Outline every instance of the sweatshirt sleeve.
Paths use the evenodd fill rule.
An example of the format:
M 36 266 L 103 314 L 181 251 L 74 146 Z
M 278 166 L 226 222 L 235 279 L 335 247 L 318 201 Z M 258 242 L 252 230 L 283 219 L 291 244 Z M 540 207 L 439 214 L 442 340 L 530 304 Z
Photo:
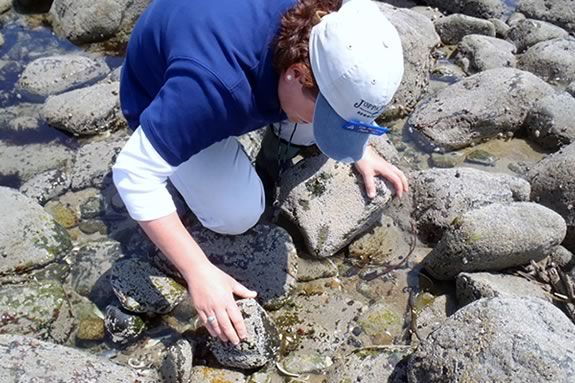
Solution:
M 169 215 L 177 210 L 171 196 L 166 187 L 167 178 L 174 172 L 176 168 L 168 164 L 156 151 L 141 128 L 139 126 L 132 135 L 118 156 L 112 168 L 114 183 L 131 217 L 138 221 L 147 221 L 157 219 Z

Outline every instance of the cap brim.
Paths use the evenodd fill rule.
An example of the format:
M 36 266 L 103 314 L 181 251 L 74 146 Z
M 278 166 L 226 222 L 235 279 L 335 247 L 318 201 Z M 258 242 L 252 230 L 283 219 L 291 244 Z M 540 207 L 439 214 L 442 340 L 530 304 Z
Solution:
M 369 138 L 369 134 L 360 133 L 342 128 L 347 121 L 339 116 L 320 93 L 317 98 L 314 115 L 313 124 L 313 130 L 316 143 L 322 152 L 334 160 L 349 163 L 359 161 L 363 154 Z

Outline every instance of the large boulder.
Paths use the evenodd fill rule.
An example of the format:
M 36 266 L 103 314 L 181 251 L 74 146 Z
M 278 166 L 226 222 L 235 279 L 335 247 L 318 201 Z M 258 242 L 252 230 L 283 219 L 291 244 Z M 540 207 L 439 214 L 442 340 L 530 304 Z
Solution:
M 517 11 L 526 15 L 527 17 L 535 19 L 544 20 L 564 28 L 571 32 L 575 32 L 575 9 L 572 0 L 555 0 L 551 1 L 543 0 L 519 0 Z
M 465 213 L 454 220 L 439 242 L 423 261 L 425 269 L 435 278 L 444 280 L 453 278 L 462 271 L 496 271 L 541 260 L 563 241 L 567 232 L 564 219 L 552 210 L 533 202 L 516 202 L 508 204 L 493 204 Z
M 439 19 L 434 22 L 435 28 L 444 44 L 449 45 L 457 44 L 465 36 L 473 34 L 495 37 L 495 26 L 490 21 L 483 19 L 468 16 L 461 14 L 454 14 Z
M 27 14 L 40 13 L 44 13 L 49 11 L 52 4 L 53 0 L 12 0 L 13 7 L 17 12 Z M 8 2 L 11 0 L 7 0 Z
M 485 70 L 503 67 L 515 67 L 516 61 L 514 54 L 515 52 L 515 46 L 507 41 L 492 37 L 480 35 L 468 35 L 463 37 L 457 48 L 456 60 L 467 73 L 473 73 L 480 72 Z
M 523 125 L 526 115 L 537 100 L 553 92 L 553 88 L 531 73 L 511 68 L 500 68 L 485 71 L 469 77 L 447 87 L 419 103 L 417 108 L 408 120 L 408 126 L 421 143 L 446 151 L 456 150 L 495 137 L 499 134 L 518 131 Z
M 529 48 L 518 60 L 518 68 L 531 72 L 549 82 L 566 85 L 575 80 L 575 60 L 572 59 L 575 55 L 575 38 L 571 37 L 562 37 L 538 43 Z
M 521 53 L 530 47 L 540 42 L 567 36 L 568 32 L 561 28 L 545 21 L 529 19 L 525 19 L 520 21 L 511 27 L 505 37 L 510 41 L 514 43 L 517 48 L 518 53 Z
M 425 0 L 426 4 L 433 6 L 450 13 L 461 13 L 472 16 L 484 18 L 499 18 L 503 13 L 505 9 L 503 1 L 499 0 Z
M 528 381 L 562 383 L 572 382 L 575 377 L 575 326 L 557 307 L 540 299 L 518 298 L 494 298 L 479 300 L 461 309 L 447 319 L 443 326 L 429 335 L 410 359 L 408 367 L 408 379 L 409 383 L 466 381 L 475 382 L 505 382 L 518 383 Z
M 525 122 L 526 128 L 530 135 L 531 139 L 546 148 L 553 150 L 557 150 L 562 146 L 569 144 L 575 141 L 575 121 L 573 113 L 575 110 L 575 98 L 566 92 L 552 94 L 545 97 L 538 101 L 529 112 Z

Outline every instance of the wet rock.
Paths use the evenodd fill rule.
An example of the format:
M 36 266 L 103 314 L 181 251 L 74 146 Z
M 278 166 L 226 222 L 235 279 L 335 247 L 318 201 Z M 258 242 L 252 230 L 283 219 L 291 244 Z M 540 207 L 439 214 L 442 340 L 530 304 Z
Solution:
M 391 346 L 385 349 L 370 348 L 355 350 L 333 366 L 330 370 L 327 376 L 327 383 L 353 382 L 374 383 L 393 381 L 391 378 L 395 372 L 394 371 L 399 362 L 411 353 L 413 349 L 407 346 Z
M 44 98 L 50 95 L 54 95 L 80 86 L 88 82 L 96 80 L 108 74 L 109 68 L 103 60 L 77 55 L 64 55 L 60 56 L 45 57 L 37 59 L 28 64 L 17 83 L 17 90 L 25 95 L 34 99 Z
M 21 103 L 16 105 L 5 107 L 0 115 L 0 132 L 4 133 L 5 131 L 9 138 L 11 138 L 17 134 L 33 133 L 38 130 L 39 124 L 41 105 L 29 103 Z M 2 80 L 2 76 L 0 73 L 0 80 L 4 81 L 6 80 Z M 2 62 L 0 59 L 0 67 L 2 67 Z
M 147 263 L 134 258 L 130 259 L 121 260 L 115 263 L 111 270 L 110 281 L 114 292 L 126 310 L 137 313 L 163 314 L 171 311 L 180 302 L 186 298 L 186 288 L 173 280 L 167 276 L 155 267 Z
M 526 19 L 517 22 L 508 32 L 506 38 L 515 44 L 518 53 L 521 53 L 530 47 L 540 42 L 567 36 L 568 32 L 561 28 L 550 23 L 548 23 L 540 20 Z
M 298 257 L 297 266 L 297 281 L 301 282 L 305 282 L 319 279 L 323 278 L 327 278 L 334 277 L 338 275 L 338 270 L 336 265 L 329 259 L 310 259 Z
M 127 313 L 115 306 L 110 305 L 106 308 L 105 321 L 104 319 L 105 327 L 113 342 L 120 344 L 125 344 L 133 342 L 141 335 L 146 328 L 146 324 L 141 317 L 133 314 Z
M 510 26 L 502 20 L 494 18 L 492 18 L 488 20 L 494 25 L 496 33 L 496 37 L 502 38 L 506 38 L 508 32 L 510 28 Z
M 575 374 L 575 366 L 572 362 L 575 358 L 575 326 L 560 310 L 551 304 L 539 299 L 521 298 L 495 298 L 479 300 L 461 309 L 448 319 L 442 327 L 431 333 L 410 359 L 408 367 L 408 382 L 464 381 L 521 382 L 527 381 L 548 382 L 570 382 Z
M 58 201 L 49 201 L 44 208 L 54 219 L 57 223 L 66 229 L 69 229 L 76 226 L 78 223 L 78 216 L 74 210 Z
M 48 201 L 56 197 L 65 193 L 69 188 L 71 184 L 71 181 L 66 172 L 59 169 L 55 169 L 36 175 L 19 187 L 21 193 L 35 200 L 40 204 L 44 204 Z
M 99 318 L 82 319 L 79 324 L 79 328 L 77 334 L 77 339 L 81 340 L 94 341 L 103 339 L 105 335 L 105 329 L 103 320 Z
M 531 72 L 551 83 L 567 84 L 575 80 L 575 60 L 572 59 L 575 55 L 575 38 L 571 37 L 563 37 L 541 42 L 534 45 L 527 50 L 518 60 L 518 68 Z
M 371 339 L 373 344 L 377 345 L 386 344 L 393 344 L 395 339 L 402 335 L 403 318 L 395 312 L 396 311 L 383 300 L 369 307 L 369 309 L 359 317 L 357 321 L 366 335 L 368 335 Z
M 110 82 L 119 82 L 121 77 L 122 67 L 123 66 L 120 66 L 116 68 L 106 76 L 105 81 Z
M 192 382 L 192 378 L 193 346 L 187 339 L 180 339 L 168 349 L 168 352 L 162 364 L 160 371 L 165 383 L 183 383 Z
M 36 202 L 13 189 L 0 187 L 0 215 L 2 223 L 0 227 L 0 254 L 2 258 L 0 265 L 0 277 L 11 274 L 21 274 L 36 269 L 63 258 L 72 247 L 68 234 Z
M 434 296 L 429 293 L 419 293 L 416 298 L 414 308 L 416 316 L 415 327 L 417 331 L 418 339 L 426 339 L 430 333 L 434 331 L 442 325 L 448 316 L 452 315 L 457 309 L 457 305 L 455 297 L 446 294 L 438 296 Z
M 280 362 L 282 370 L 292 374 L 319 373 L 324 371 L 333 364 L 332 358 L 316 353 L 301 353 L 299 354 L 290 354 Z
M 566 233 L 566 226 L 562 216 L 539 204 L 528 202 L 516 202 L 508 204 L 493 204 L 470 211 L 454 219 L 452 223 L 434 249 L 423 261 L 425 268 L 433 277 L 443 280 L 454 278 L 458 273 L 465 271 L 496 271 L 511 267 L 527 264 L 532 260 L 539 261 L 551 252 L 553 248 L 562 242 Z
M 87 43 L 103 41 L 113 36 L 124 28 L 133 24 L 139 15 L 145 8 L 149 4 L 150 0 L 141 0 L 131 1 L 127 0 L 94 2 L 89 0 L 55 0 L 49 12 L 53 18 L 53 26 L 56 32 L 75 43 Z M 103 18 L 99 15 L 107 15 Z
M 485 71 L 469 77 L 449 86 L 421 102 L 408 121 L 408 127 L 413 131 L 415 138 L 423 144 L 433 147 L 440 151 L 456 150 L 495 137 L 499 134 L 518 131 L 523 125 L 526 116 L 532 105 L 539 99 L 553 92 L 553 88 L 531 73 L 511 68 L 499 68 Z
M 192 368 L 192 373 L 190 382 L 199 383 L 212 383 L 216 382 L 235 383 L 242 383 L 246 382 L 246 377 L 240 372 L 224 369 L 213 368 L 205 366 L 196 366 Z
M 551 303 L 551 298 L 540 286 L 521 277 L 511 275 L 490 273 L 461 273 L 456 277 L 457 294 L 457 298 L 460 305 L 466 305 L 474 301 L 483 298 L 506 297 L 530 297 L 542 299 Z
M 391 192 L 381 179 L 377 180 L 377 196 L 370 201 L 365 195 L 365 191 L 363 187 L 349 165 L 336 162 L 320 154 L 300 162 L 295 166 L 286 171 L 282 181 L 281 210 L 302 232 L 307 247 L 311 255 L 317 257 L 328 257 L 333 255 L 360 234 L 376 222 L 384 206 L 391 198 Z M 341 210 L 340 206 L 347 206 Z
M 498 0 L 425 0 L 426 3 L 431 6 L 437 7 L 441 10 L 451 13 L 462 13 L 468 15 L 487 19 L 490 18 L 499 18 L 504 13 L 504 5 L 502 1 Z
M 9 129 L 15 132 L 34 131 L 39 128 L 40 123 L 38 119 L 31 116 L 21 116 L 23 117 L 18 117 L 10 121 L 8 125 Z
M 456 44 L 462 40 L 464 36 L 474 34 L 495 37 L 495 28 L 493 24 L 487 20 L 481 19 L 460 14 L 454 14 L 439 19 L 434 22 L 435 28 L 440 37 L 442 42 L 447 45 L 451 45 Z
M 492 154 L 488 152 L 483 150 L 478 149 L 470 152 L 465 158 L 465 162 L 477 164 L 487 166 L 495 166 L 496 160 L 497 162 L 497 157 Z
M 0 333 L 27 335 L 57 343 L 63 343 L 67 341 L 73 328 L 73 319 L 71 315 L 69 303 L 61 284 L 54 281 L 47 281 L 42 283 L 32 282 L 20 285 L 6 285 L 0 287 L 0 310 L 2 314 L 0 320 Z
M 575 11 L 571 0 L 555 0 L 551 2 L 543 0 L 520 0 L 518 3 L 518 11 L 523 13 L 530 18 L 547 21 L 564 28 L 571 32 L 575 32 Z
M 43 13 L 48 12 L 52 4 L 53 0 L 12 0 L 13 7 L 17 12 L 26 14 Z
M 567 145 L 575 141 L 575 121 L 573 117 L 573 111 L 575 111 L 575 98 L 568 93 L 564 92 L 549 95 L 536 102 L 526 118 L 525 125 L 530 136 L 533 141 L 546 148 L 553 150 L 557 150 L 562 146 Z
M 219 362 L 225 366 L 243 369 L 260 368 L 275 357 L 279 350 L 280 342 L 278 333 L 274 323 L 260 305 L 254 299 L 244 299 L 237 301 L 238 307 L 242 313 L 247 332 L 247 338 L 243 340 L 236 346 L 230 343 L 225 343 L 217 339 L 213 339 L 209 344 L 209 348 Z
M 20 381 L 41 381 L 47 383 L 70 382 L 74 381 L 83 382 L 123 383 L 128 381 L 146 383 L 157 382 L 158 377 L 153 374 L 149 376 L 140 376 L 136 370 L 121 366 L 87 352 L 42 341 L 30 337 L 2 334 L 0 338 L 0 351 L 4 357 L 0 361 L 0 381 L 13 382 L 16 375 Z
M 75 163 L 70 172 L 72 190 L 77 190 L 90 187 L 102 188 L 111 183 L 111 168 L 118 153 L 120 152 L 128 138 L 122 133 L 102 141 L 95 141 L 84 145 L 78 150 Z
M 190 229 L 191 235 L 197 242 L 213 264 L 232 276 L 239 282 L 248 288 L 257 291 L 259 301 L 266 307 L 273 307 L 283 303 L 295 285 L 297 258 L 296 249 L 290 236 L 285 230 L 276 225 L 259 224 L 242 235 L 236 236 L 221 235 L 199 226 Z
M 566 91 L 572 95 L 574 98 L 575 96 L 575 81 L 573 81 L 567 86 Z
M 420 236 L 427 241 L 435 242 L 440 239 L 444 231 L 457 216 L 470 210 L 494 203 L 502 203 L 529 200 L 530 186 L 528 182 L 520 178 L 503 174 L 491 173 L 469 168 L 459 168 L 457 169 L 433 169 L 414 173 L 411 179 L 411 188 L 413 195 L 415 209 L 413 215 L 417 223 Z
M 394 96 L 393 103 L 386 109 L 403 113 L 412 109 L 425 91 L 429 82 L 429 70 L 433 63 L 431 51 L 440 41 L 432 22 L 423 15 L 409 9 L 393 7 L 382 2 L 377 2 L 378 6 L 383 13 L 397 29 L 401 39 L 404 56 L 404 73 L 402 81 Z
M 436 168 L 453 168 L 462 163 L 464 159 L 460 153 L 454 152 L 449 153 L 432 153 L 430 159 L 430 163 L 431 167 Z
M 116 130 L 127 125 L 121 115 L 118 96 L 119 90 L 119 82 L 113 83 L 102 83 L 49 97 L 46 102 L 42 112 L 43 116 L 51 126 L 68 132 L 77 136 L 86 136 L 93 135 L 110 130 Z
M 515 67 L 516 61 L 514 54 L 515 52 L 515 46 L 507 41 L 492 37 L 479 35 L 468 35 L 463 37 L 457 48 L 458 52 L 455 59 L 462 67 L 465 72 L 470 73 L 480 72 L 485 70 L 503 67 Z

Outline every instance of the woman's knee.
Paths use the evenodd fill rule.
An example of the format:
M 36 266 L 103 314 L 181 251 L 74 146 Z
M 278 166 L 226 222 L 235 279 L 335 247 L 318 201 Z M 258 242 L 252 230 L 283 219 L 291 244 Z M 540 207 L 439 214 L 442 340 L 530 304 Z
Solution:
M 229 211 L 218 219 L 215 219 L 211 222 L 202 222 L 204 226 L 211 230 L 221 234 L 234 235 L 238 235 L 244 233 L 256 225 L 264 211 L 264 204 L 262 203 L 239 210 L 237 206 L 233 208 L 233 214 L 229 214 Z

